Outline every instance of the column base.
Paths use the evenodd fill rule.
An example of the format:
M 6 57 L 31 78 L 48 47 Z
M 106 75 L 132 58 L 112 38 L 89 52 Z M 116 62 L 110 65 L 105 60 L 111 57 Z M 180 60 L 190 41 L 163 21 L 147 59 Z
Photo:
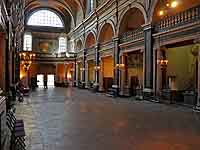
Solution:
M 146 100 L 156 102 L 160 102 L 155 98 L 154 94 L 153 89 L 144 88 L 143 91 L 143 99 Z
M 99 92 L 99 84 L 98 83 L 94 83 L 92 90 L 92 92 L 97 93 L 95 92 Z
M 193 111 L 198 112 L 200 112 L 200 106 L 195 106 L 193 109 Z

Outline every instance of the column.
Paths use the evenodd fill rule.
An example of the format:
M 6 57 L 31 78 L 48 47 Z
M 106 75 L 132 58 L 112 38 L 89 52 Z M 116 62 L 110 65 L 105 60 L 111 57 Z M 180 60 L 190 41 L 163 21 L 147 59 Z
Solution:
M 86 67 L 86 49 L 84 49 L 83 63 L 82 77 L 82 81 L 85 87 L 86 75 L 86 69 L 85 71 Z
M 144 60 L 144 87 L 143 91 L 144 93 L 144 97 L 145 99 L 149 99 L 153 94 L 153 73 L 154 75 L 153 70 L 153 55 L 152 38 L 152 29 L 151 24 L 148 24 L 144 26 L 144 37 L 145 43 Z
M 117 37 L 113 38 L 114 46 L 114 54 L 113 52 L 114 60 L 114 69 L 115 67 L 114 72 L 114 86 L 117 88 L 119 88 L 119 70 L 120 69 L 116 68 L 116 64 L 119 64 L 119 59 L 120 61 L 119 56 L 120 58 L 119 54 L 120 50 L 119 49 L 119 39 L 120 38 Z
M 56 71 L 55 82 L 58 83 L 59 82 L 58 71 L 58 64 L 56 64 Z
M 155 63 L 156 68 L 155 71 L 155 79 L 154 77 L 155 81 L 155 90 L 154 91 L 156 96 L 158 96 L 160 91 L 162 87 L 160 86 L 162 86 L 161 83 L 162 79 L 161 66 L 159 62 L 160 59 L 161 61 L 162 57 L 162 53 L 160 48 L 158 48 L 155 53 L 156 54 Z
M 104 69 L 103 65 L 104 67 L 103 62 L 103 61 L 101 57 L 100 58 L 100 63 L 101 61 L 100 65 L 99 76 L 99 91 L 104 91 L 103 84 L 103 79 L 104 73 L 103 75 Z
M 79 65 L 77 61 L 76 63 L 76 69 L 75 67 L 76 73 L 76 81 L 75 79 L 76 83 L 76 86 L 78 86 L 79 78 L 80 78 L 79 75 L 80 70 L 79 69 Z
M 97 44 L 95 48 L 95 66 L 99 66 L 100 65 L 99 56 L 99 44 Z M 95 82 L 94 86 L 96 86 L 97 91 L 99 87 L 99 78 L 100 70 L 98 69 L 96 69 L 95 72 Z M 99 68 L 101 69 L 101 67 Z
M 198 84 L 197 82 L 198 86 L 198 91 L 197 102 L 196 109 L 200 111 L 200 40 L 199 38 L 197 42 L 198 52 L 198 82 L 197 80 Z
M 88 88 L 89 74 L 89 65 L 87 60 L 85 60 L 85 88 Z
M 73 86 L 76 87 L 77 73 L 77 69 L 76 71 L 77 67 L 76 69 L 77 64 L 76 63 L 76 58 L 73 64 L 73 68 L 72 66 L 73 70 L 72 68 L 73 72 Z
M 64 63 L 64 81 L 61 82 L 67 83 L 65 82 L 69 82 L 67 76 L 68 67 L 67 64 Z
M 120 88 L 120 92 L 123 96 L 125 93 L 125 84 L 126 80 L 125 82 L 126 78 L 126 69 L 125 71 L 126 66 L 123 67 L 125 68 L 121 68 L 120 73 L 120 85 L 119 83 Z M 123 53 L 120 59 L 120 64 L 122 64 L 126 65 L 125 62 L 126 57 Z

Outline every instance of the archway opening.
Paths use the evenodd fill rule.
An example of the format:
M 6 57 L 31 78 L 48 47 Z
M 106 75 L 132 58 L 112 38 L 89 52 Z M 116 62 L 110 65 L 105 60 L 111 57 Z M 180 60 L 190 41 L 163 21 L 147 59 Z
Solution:
M 76 46 L 77 51 L 79 51 L 83 49 L 83 45 L 81 40 L 78 40 Z
M 86 46 L 84 47 L 89 48 L 90 48 L 94 46 L 96 42 L 95 37 L 93 33 L 89 33 L 89 34 L 86 39 Z
M 109 42 L 107 41 L 112 41 L 113 35 L 114 37 L 114 32 L 112 27 L 111 24 L 107 23 L 102 27 L 102 28 L 100 32 L 99 41 L 100 43 Z
M 119 31 L 119 35 L 123 35 L 125 33 L 136 30 L 139 28 L 141 28 L 141 27 L 145 22 L 145 20 L 142 12 L 137 8 L 131 8 L 131 9 L 127 11 L 123 17 L 123 19 L 121 21 Z
M 34 12 L 33 13 L 29 18 L 27 22 L 27 25 L 34 26 L 41 26 L 46 27 L 44 26 L 50 27 L 54 27 L 63 28 L 64 26 L 63 22 L 60 16 L 54 12 L 50 10 L 46 9 L 40 9 L 42 10 L 38 10 Z

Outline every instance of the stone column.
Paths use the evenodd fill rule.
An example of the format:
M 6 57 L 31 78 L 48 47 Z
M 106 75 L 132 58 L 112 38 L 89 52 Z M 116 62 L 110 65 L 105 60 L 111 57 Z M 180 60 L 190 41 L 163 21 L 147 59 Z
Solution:
M 197 103 L 196 108 L 199 112 L 200 110 L 200 40 L 199 38 L 197 42 L 198 52 L 198 82 L 197 80 L 198 84 L 197 82 L 198 86 L 198 90 Z
M 86 49 L 84 49 L 83 63 L 83 66 L 84 70 L 82 72 L 82 81 L 85 87 L 86 75 Z
M 88 88 L 89 76 L 89 65 L 87 60 L 85 60 L 85 88 Z
M 120 92 L 123 96 L 125 92 L 124 89 L 125 91 L 125 83 L 126 81 L 125 80 L 126 76 L 125 78 L 126 74 L 126 71 L 125 70 L 126 66 L 123 67 L 125 68 L 121 68 L 120 73 L 120 86 L 119 84 L 120 88 Z M 125 62 L 126 56 L 123 54 L 122 53 L 120 60 L 120 64 L 122 64 L 126 65 Z
M 160 48 L 158 48 L 155 53 L 156 55 L 156 60 L 155 61 L 156 65 L 155 63 L 156 68 L 155 73 L 156 71 L 155 76 L 156 74 L 155 81 L 156 79 L 155 86 L 155 95 L 158 96 L 160 91 L 162 87 L 161 88 L 162 75 L 161 70 L 161 66 L 159 62 L 160 59 L 161 61 L 162 57 L 162 53 Z
M 103 72 L 104 71 L 102 58 L 100 56 L 100 64 L 99 77 L 99 91 L 104 91 L 103 84 L 103 75 L 104 77 Z
M 153 64 L 154 60 L 153 62 L 153 54 L 152 37 L 152 29 L 151 24 L 148 24 L 144 26 L 144 37 L 145 43 L 144 60 L 144 87 L 143 91 L 144 93 L 144 97 L 145 99 L 149 99 L 153 94 Z
M 120 38 L 117 37 L 113 38 L 114 46 L 114 50 L 113 54 L 114 58 L 114 87 L 118 89 L 119 90 L 119 70 L 120 69 L 116 68 L 116 64 L 119 64 L 120 59 L 119 58 L 120 56 L 119 55 L 120 51 L 119 46 L 119 39 Z M 119 91 L 118 92 L 119 95 Z
M 76 86 L 78 86 L 78 83 L 80 79 L 79 75 L 80 71 L 79 68 L 79 64 L 80 63 L 76 62 Z
M 55 78 L 55 82 L 58 82 L 58 64 L 56 64 L 56 73 Z
M 95 48 L 95 66 L 99 66 L 100 65 L 99 61 L 100 63 L 99 58 L 99 44 L 97 44 Z M 100 70 L 96 69 L 98 70 L 95 70 L 95 85 L 98 91 L 99 83 L 99 78 Z
M 73 64 L 72 71 L 73 69 L 73 83 L 72 83 L 74 87 L 76 87 L 77 73 L 76 66 L 77 66 L 76 62 L 76 58 Z

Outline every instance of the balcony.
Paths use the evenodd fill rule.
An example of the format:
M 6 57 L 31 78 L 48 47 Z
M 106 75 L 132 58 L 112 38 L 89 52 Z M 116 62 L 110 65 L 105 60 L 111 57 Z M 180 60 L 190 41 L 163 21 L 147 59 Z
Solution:
M 95 53 L 95 46 L 91 46 L 93 47 L 90 47 L 86 49 L 86 53 L 87 55 L 91 55 Z
M 155 25 L 155 32 L 161 32 L 165 31 L 185 25 L 196 22 L 200 20 L 200 4 L 199 6 L 192 8 L 189 9 L 185 11 L 179 13 L 174 16 L 170 16 L 165 18 L 159 22 L 159 23 Z
M 144 38 L 144 33 L 143 28 L 139 28 L 133 31 L 130 31 L 123 34 L 122 35 L 120 38 L 120 44 L 126 43 L 127 42 L 134 41 Z
M 104 51 L 105 50 L 109 50 L 113 48 L 114 46 L 113 41 L 112 43 L 112 39 L 111 41 L 107 41 L 100 44 L 100 50 Z

